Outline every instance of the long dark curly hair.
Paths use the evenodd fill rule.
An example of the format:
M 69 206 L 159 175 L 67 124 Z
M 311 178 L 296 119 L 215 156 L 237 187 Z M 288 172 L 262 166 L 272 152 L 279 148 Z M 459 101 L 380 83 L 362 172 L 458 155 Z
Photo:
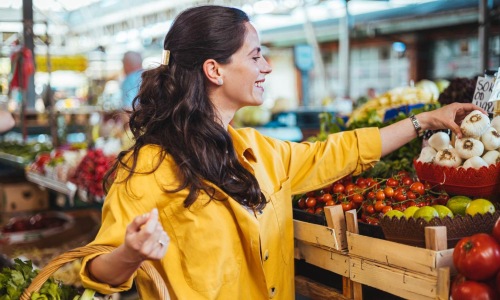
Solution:
M 203 63 L 208 59 L 213 59 L 222 65 L 231 62 L 231 57 L 243 44 L 246 32 L 245 24 L 250 18 L 242 11 L 235 8 L 211 5 L 207 5 L 186 9 L 175 19 L 164 40 L 164 48 L 170 51 L 170 63 L 143 72 L 141 85 L 138 94 L 134 99 L 129 124 L 135 143 L 131 148 L 120 153 L 105 179 L 105 191 L 109 189 L 112 175 L 119 166 L 129 170 L 127 180 L 135 173 L 139 151 L 146 144 L 160 145 L 162 149 L 161 158 L 151 173 L 157 170 L 160 163 L 169 154 L 177 164 L 176 174 L 180 183 L 179 187 L 165 191 L 173 193 L 188 188 L 189 193 L 184 202 L 184 206 L 188 207 L 194 203 L 201 191 L 205 191 L 212 200 L 228 200 L 218 198 L 215 190 L 209 183 L 216 185 L 226 193 L 240 203 L 254 209 L 261 209 L 266 205 L 266 200 L 255 177 L 241 165 L 235 153 L 231 137 L 221 124 L 216 109 L 208 97 L 208 82 L 202 69 Z M 131 164 L 126 160 L 127 154 L 131 152 Z

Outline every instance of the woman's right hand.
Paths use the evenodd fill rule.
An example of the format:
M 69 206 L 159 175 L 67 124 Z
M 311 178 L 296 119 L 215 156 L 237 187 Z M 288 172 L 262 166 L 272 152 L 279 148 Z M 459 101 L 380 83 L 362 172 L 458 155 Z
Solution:
M 170 240 L 168 235 L 164 230 L 158 218 L 158 211 L 155 207 L 151 212 L 138 216 L 127 226 L 124 245 L 124 250 L 131 261 L 141 262 L 145 260 L 160 260 L 165 254 Z

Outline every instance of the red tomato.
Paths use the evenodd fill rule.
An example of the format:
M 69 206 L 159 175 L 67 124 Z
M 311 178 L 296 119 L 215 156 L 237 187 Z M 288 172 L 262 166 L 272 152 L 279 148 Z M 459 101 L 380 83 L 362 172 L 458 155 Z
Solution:
M 393 197 L 395 200 L 400 202 L 403 201 L 407 200 L 407 195 L 405 190 L 404 189 L 400 189 L 402 190 L 397 189 Z
M 373 205 L 368 205 L 366 208 L 366 212 L 369 214 L 371 214 L 375 213 L 375 210 Z
M 495 223 L 493 229 L 492 234 L 494 238 L 495 238 L 498 243 L 500 243 L 500 217 Z
M 381 201 L 376 201 L 375 205 L 374 206 L 375 211 L 380 212 L 381 212 L 386 205 Z
M 315 214 L 319 214 L 323 213 L 324 209 L 323 207 L 317 207 L 315 210 Z
M 366 199 L 371 200 L 375 199 L 376 194 L 374 193 L 376 192 L 371 191 L 366 194 Z
M 310 208 L 314 208 L 315 207 L 317 202 L 316 198 L 312 197 L 307 197 L 305 201 L 306 207 Z
M 408 176 L 403 176 L 405 177 L 402 177 L 401 181 L 402 185 L 407 186 L 411 186 L 414 182 L 412 178 Z
M 366 179 L 362 177 L 358 177 L 355 182 L 357 186 L 365 185 L 367 184 L 367 180 Z
M 385 214 L 389 211 L 393 210 L 394 209 L 390 206 L 385 206 L 384 208 L 383 206 L 382 213 Z
M 332 188 L 332 192 L 336 194 L 341 193 L 345 190 L 345 189 L 344 185 L 340 183 L 335 183 L 337 184 L 334 184 Z
M 354 185 L 356 184 L 350 183 L 345 186 L 345 192 L 348 196 L 349 195 L 353 194 L 356 186 Z
M 451 287 L 450 289 L 451 293 L 455 293 L 454 292 L 459 284 L 461 284 L 467 280 L 463 274 L 458 273 L 455 277 L 451 283 Z
M 393 197 L 394 193 L 394 189 L 392 187 L 388 186 L 386 186 L 383 191 L 384 191 L 386 197 L 388 198 Z
M 384 200 L 386 196 L 383 190 L 378 190 L 376 193 L 375 197 L 377 201 L 382 201 Z
M 301 209 L 306 208 L 305 199 L 306 198 L 300 198 L 297 203 L 298 207 L 301 208 Z
M 334 206 L 335 204 L 336 203 L 332 200 L 327 202 L 326 201 L 325 206 Z
M 406 194 L 407 198 L 408 199 L 412 199 L 412 200 L 417 198 L 417 197 L 416 193 L 410 190 L 409 192 L 408 190 Z
M 308 208 L 307 207 L 306 212 L 313 214 L 314 214 L 315 210 L 312 208 Z
M 425 187 L 423 183 L 417 181 L 417 182 L 412 183 L 410 187 L 410 190 L 416 194 L 424 195 L 425 191 Z
M 496 296 L 497 294 L 491 287 L 486 284 L 481 282 L 469 281 L 465 281 L 458 284 L 452 289 L 452 300 L 494 300 L 498 298 Z
M 347 211 L 351 210 L 353 207 L 353 203 L 349 201 L 347 202 L 342 202 L 342 208 L 344 212 Z
M 390 177 L 392 178 L 388 178 L 386 184 L 387 186 L 391 187 L 395 187 L 399 185 L 398 181 L 394 178 Z
M 323 195 L 322 199 L 324 203 L 327 203 L 328 201 L 332 201 L 333 199 L 332 195 L 328 193 L 327 193 Z
M 485 280 L 493 277 L 500 269 L 500 246 L 491 235 L 484 233 L 479 233 L 468 237 L 462 238 L 455 246 L 453 254 L 453 262 L 457 270 L 471 280 Z
M 357 193 L 352 196 L 352 201 L 357 204 L 361 204 L 364 200 L 364 198 L 361 194 Z

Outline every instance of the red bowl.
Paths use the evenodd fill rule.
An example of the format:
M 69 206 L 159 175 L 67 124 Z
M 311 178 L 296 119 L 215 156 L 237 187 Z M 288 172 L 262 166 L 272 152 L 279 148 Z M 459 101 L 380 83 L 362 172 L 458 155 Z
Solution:
M 419 180 L 427 182 L 434 186 L 441 186 L 449 195 L 460 195 L 472 197 L 483 197 L 492 200 L 500 196 L 500 163 L 477 169 L 470 168 L 466 169 L 461 167 L 445 167 L 430 163 L 424 163 L 414 160 L 414 166 Z

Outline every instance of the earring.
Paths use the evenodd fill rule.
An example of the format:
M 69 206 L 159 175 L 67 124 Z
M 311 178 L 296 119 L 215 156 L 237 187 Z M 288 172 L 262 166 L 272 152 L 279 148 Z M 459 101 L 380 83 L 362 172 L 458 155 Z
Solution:
M 217 80 L 218 85 L 221 86 L 223 85 L 223 79 L 220 77 L 218 77 Z

